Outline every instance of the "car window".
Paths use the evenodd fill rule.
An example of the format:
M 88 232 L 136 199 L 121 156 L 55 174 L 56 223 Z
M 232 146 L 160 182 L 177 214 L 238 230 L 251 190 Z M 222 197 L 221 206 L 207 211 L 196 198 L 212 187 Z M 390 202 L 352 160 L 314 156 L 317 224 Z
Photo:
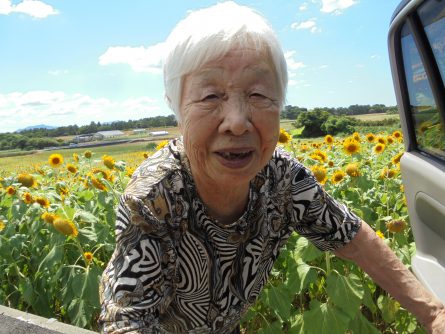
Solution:
M 443 119 L 438 108 L 423 64 L 408 23 L 402 29 L 402 51 L 411 110 L 411 116 L 414 127 L 417 146 L 419 150 L 445 160 L 445 128 Z M 420 8 L 418 12 L 423 25 L 441 74 L 443 82 L 445 75 L 445 37 L 443 33 L 445 26 L 445 3 L 438 4 L 441 9 L 438 10 L 436 1 L 431 1 Z M 434 11 L 431 6 L 435 2 Z

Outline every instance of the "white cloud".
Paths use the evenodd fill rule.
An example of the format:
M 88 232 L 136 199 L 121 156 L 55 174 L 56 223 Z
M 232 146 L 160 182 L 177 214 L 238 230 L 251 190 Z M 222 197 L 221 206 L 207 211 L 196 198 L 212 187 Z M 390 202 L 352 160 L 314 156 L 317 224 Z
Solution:
M 358 68 L 363 68 L 366 66 L 363 64 L 356 64 L 355 67 Z
M 99 57 L 99 65 L 123 64 L 127 64 L 136 72 L 161 73 L 163 55 L 164 53 L 164 43 L 158 43 L 158 44 L 150 46 L 146 48 L 142 46 L 138 47 L 121 46 L 109 47 L 104 54 Z
M 291 50 L 293 51 L 288 51 L 284 53 L 284 54 L 287 64 L 288 71 L 293 72 L 305 67 L 304 63 L 302 62 L 296 61 L 294 57 L 295 53 L 295 51 Z
M 380 55 L 371 55 L 370 58 L 373 59 L 380 59 L 381 58 Z
M 327 13 L 340 14 L 346 9 L 358 3 L 358 0 L 320 0 L 322 1 L 322 5 L 321 12 Z
M 12 4 L 10 0 L 0 0 L 0 14 L 7 15 L 14 13 L 20 13 L 28 15 L 37 18 L 41 19 L 51 15 L 55 15 L 59 12 L 51 6 L 41 1 L 37 0 L 25 0 L 16 4 Z
M 291 24 L 291 28 L 297 30 L 308 30 L 312 33 L 320 32 L 321 30 L 316 24 L 316 20 L 314 19 L 310 19 L 305 21 L 299 22 L 295 22 Z
M 320 64 L 319 69 L 323 69 L 328 68 L 328 65 L 324 64 L 322 65 L 321 66 Z
M 297 86 L 301 85 L 301 81 L 297 80 L 298 74 L 296 73 L 307 66 L 302 62 L 295 59 L 295 51 L 291 50 L 284 53 L 285 58 L 286 60 L 288 72 L 288 79 L 289 77 L 288 84 L 290 86 Z
M 303 3 L 303 4 L 299 6 L 299 10 L 302 11 L 306 11 L 308 9 L 308 5 L 307 3 Z
M 94 98 L 90 96 L 81 94 L 67 94 L 63 92 L 51 91 L 31 91 L 26 93 L 20 92 L 15 92 L 7 94 L 0 94 L 0 118 L 2 122 L 1 132 L 11 131 L 31 125 L 44 124 L 58 126 L 76 124 L 81 125 L 88 124 L 93 120 L 107 121 L 137 119 L 150 116 L 150 112 L 160 113 L 161 107 L 164 103 L 148 97 L 132 98 L 122 101 L 112 101 L 106 98 Z

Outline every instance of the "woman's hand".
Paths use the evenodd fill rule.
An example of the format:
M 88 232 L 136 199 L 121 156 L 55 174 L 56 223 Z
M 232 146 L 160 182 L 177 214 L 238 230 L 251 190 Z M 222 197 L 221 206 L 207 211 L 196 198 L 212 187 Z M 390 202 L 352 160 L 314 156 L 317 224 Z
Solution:
M 425 326 L 429 333 L 434 334 L 445 334 L 445 309 L 443 309 L 434 319 L 430 325 Z

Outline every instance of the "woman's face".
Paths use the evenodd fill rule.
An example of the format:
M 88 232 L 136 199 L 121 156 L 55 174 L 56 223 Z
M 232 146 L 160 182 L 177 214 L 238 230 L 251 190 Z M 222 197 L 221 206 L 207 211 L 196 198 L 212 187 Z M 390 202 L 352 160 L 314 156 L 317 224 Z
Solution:
M 208 63 L 198 70 L 184 77 L 181 101 L 181 119 L 180 126 L 186 151 L 195 180 L 223 186 L 246 185 L 262 169 L 271 157 L 277 142 L 279 131 L 279 92 L 276 75 L 271 62 L 266 54 L 246 48 L 231 50 L 223 59 Z

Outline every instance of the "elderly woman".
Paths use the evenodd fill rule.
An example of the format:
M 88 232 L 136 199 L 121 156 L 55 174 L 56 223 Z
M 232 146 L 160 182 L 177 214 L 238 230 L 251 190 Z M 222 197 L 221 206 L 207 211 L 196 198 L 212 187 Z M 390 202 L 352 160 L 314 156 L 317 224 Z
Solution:
M 321 250 L 330 250 L 342 257 L 354 260 L 378 283 L 415 314 L 430 331 L 439 326 L 445 315 L 443 306 L 423 288 L 367 224 L 327 194 L 305 167 L 276 146 L 279 133 L 279 115 L 285 99 L 287 76 L 286 64 L 281 47 L 271 28 L 262 17 L 250 9 L 231 2 L 226 2 L 192 13 L 177 25 L 167 40 L 168 52 L 164 68 L 166 97 L 178 120 L 182 136 L 146 160 L 135 172 L 119 204 L 116 226 L 116 249 L 103 275 L 101 290 L 102 309 L 100 323 L 105 333 L 236 333 L 240 318 L 257 297 L 265 284 L 282 245 L 294 231 L 309 239 Z

